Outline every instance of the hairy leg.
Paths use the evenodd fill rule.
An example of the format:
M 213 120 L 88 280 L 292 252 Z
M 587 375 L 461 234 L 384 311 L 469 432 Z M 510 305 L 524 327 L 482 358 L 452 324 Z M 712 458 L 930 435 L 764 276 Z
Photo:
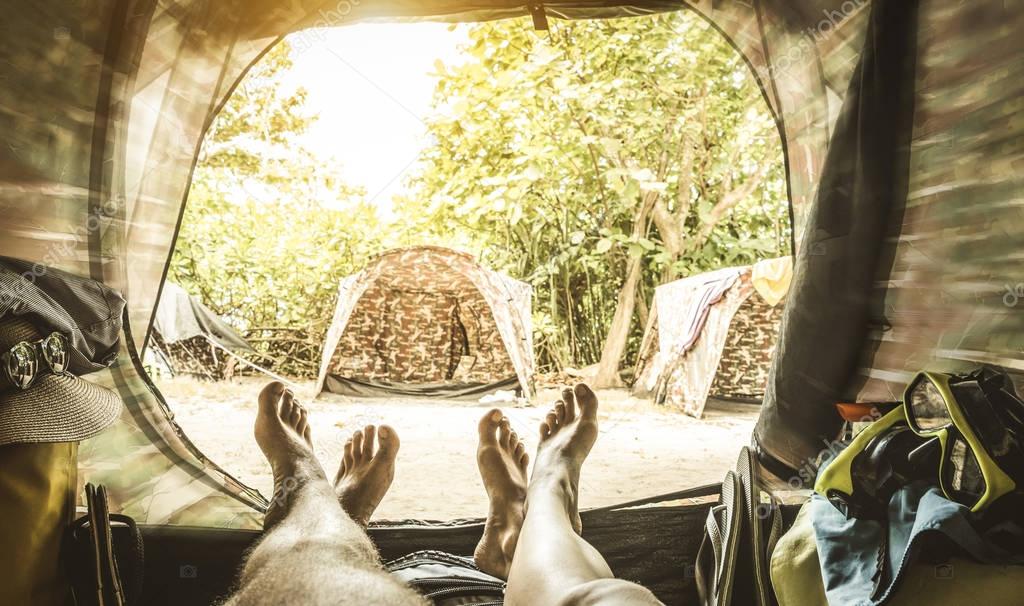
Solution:
M 361 525 L 343 509 L 335 488 L 331 486 L 313 452 L 307 414 L 282 384 L 273 382 L 261 391 L 254 433 L 257 442 L 271 464 L 275 485 L 275 495 L 265 519 L 265 535 L 249 556 L 240 580 L 238 592 L 228 600 L 228 604 L 370 604 L 421 605 L 423 601 L 416 593 L 394 579 L 381 568 L 377 552 Z M 359 492 L 376 493 L 380 488 L 378 474 L 365 474 L 371 479 L 362 483 L 352 482 L 347 488 L 349 501 L 364 503 L 374 498 L 356 497 Z M 395 435 L 392 449 L 387 449 L 393 466 L 397 443 Z M 372 511 L 363 507 L 359 513 L 367 519 Z
M 581 468 L 598 435 L 596 395 L 585 385 L 579 384 L 572 390 L 564 390 L 561 399 L 542 422 L 537 456 L 527 493 L 525 518 L 509 573 L 506 601 L 510 605 L 627 605 L 661 604 L 649 591 L 639 585 L 616 579 L 601 554 L 579 535 L 582 529 L 578 509 L 578 491 Z

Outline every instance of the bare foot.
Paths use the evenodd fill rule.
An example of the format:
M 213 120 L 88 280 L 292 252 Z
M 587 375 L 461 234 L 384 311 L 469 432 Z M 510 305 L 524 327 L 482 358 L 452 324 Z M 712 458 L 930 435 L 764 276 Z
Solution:
M 323 477 L 323 472 L 313 452 L 307 411 L 296 400 L 293 393 L 282 384 L 275 381 L 265 386 L 258 397 L 258 410 L 254 427 L 255 440 L 271 465 L 274 478 L 275 494 L 266 515 L 264 525 L 268 528 L 285 514 L 287 508 L 288 496 L 295 491 L 299 483 L 317 476 Z
M 368 425 L 362 430 L 357 430 L 345 445 L 344 454 L 335 479 L 335 491 L 344 510 L 359 524 L 365 527 L 373 513 L 387 492 L 394 478 L 396 458 L 400 444 L 397 434 L 393 428 L 383 424 L 379 429 L 372 425 Z M 375 436 L 379 446 L 375 454 Z
M 479 443 L 477 453 L 478 466 L 490 503 L 483 535 L 474 553 L 475 562 L 479 570 L 506 580 L 524 519 L 527 481 L 527 468 L 529 457 L 522 442 L 511 428 L 509 420 L 497 409 L 492 409 L 479 422 Z
M 578 511 L 578 487 L 582 465 L 597 439 L 598 431 L 597 415 L 598 405 L 596 396 L 587 385 L 580 383 L 573 389 L 563 389 L 562 398 L 547 415 L 540 428 L 540 443 L 530 485 L 530 492 L 536 489 L 548 491 L 553 490 L 564 491 L 565 503 L 573 527 L 578 534 L 583 530 Z

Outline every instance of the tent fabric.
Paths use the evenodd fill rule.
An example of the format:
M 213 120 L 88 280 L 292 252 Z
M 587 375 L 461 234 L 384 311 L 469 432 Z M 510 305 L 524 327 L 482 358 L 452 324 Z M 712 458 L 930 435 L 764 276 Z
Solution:
M 716 374 L 735 313 L 752 292 L 748 277 L 744 275 L 734 287 L 728 290 L 722 300 L 711 308 L 706 324 L 700 335 L 699 345 L 694 347 L 683 355 L 670 358 L 659 380 L 663 385 L 662 390 L 665 403 L 693 417 L 701 418 Z
M 556 0 L 542 4 L 555 17 L 590 18 L 636 15 L 685 7 L 697 11 L 726 36 L 748 62 L 782 135 L 796 253 L 793 294 L 815 290 L 814 305 L 795 295 L 788 301 L 778 359 L 756 434 L 762 451 L 799 468 L 834 430 L 830 398 L 889 399 L 911 372 L 925 366 L 951 370 L 985 361 L 1018 371 L 1024 370 L 1019 237 L 1024 129 L 1019 110 L 1024 74 L 1019 32 L 1024 28 L 1024 12 L 997 0 L 955 3 L 921 0 L 916 26 L 916 68 L 913 79 L 897 80 L 846 102 L 847 93 L 875 80 L 876 74 L 862 74 L 856 88 L 850 86 L 865 44 L 870 10 L 882 0 L 782 0 L 600 3 Z M 11 7 L 0 26 L 6 41 L 0 48 L 0 123 L 5 143 L 0 149 L 0 253 L 98 279 L 125 294 L 130 306 L 126 332 L 135 338 L 122 357 L 134 356 L 149 332 L 203 134 L 248 67 L 283 35 L 302 30 L 295 43 L 314 41 L 317 28 L 377 18 L 480 20 L 527 15 L 524 4 L 487 0 L 469 4 L 452 0 L 339 2 L 335 0 L 102 0 L 76 4 L 43 0 Z M 127 413 L 119 428 L 94 440 L 81 456 L 84 478 L 100 469 L 112 495 L 112 508 L 140 511 L 147 522 L 256 525 L 259 518 L 229 515 L 237 506 L 258 512 L 266 500 L 238 483 L 189 444 L 158 393 L 135 362 L 123 362 L 103 373 L 125 401 Z M 858 200 L 836 205 L 821 183 L 830 146 L 838 141 L 837 155 L 850 155 L 850 130 L 834 128 L 841 111 L 862 116 L 874 130 L 900 133 L 882 120 L 892 107 L 868 104 L 869 99 L 895 100 L 908 91 L 914 93 L 906 202 L 873 247 L 886 249 L 881 258 L 860 260 L 873 280 L 828 296 L 832 280 L 844 270 L 842 247 L 857 248 L 842 226 L 870 209 Z M 828 333 L 826 323 L 814 324 L 814 313 L 843 308 L 840 297 L 860 287 L 869 313 L 832 316 L 851 326 L 867 324 L 867 332 Z M 793 354 L 815 348 L 843 358 L 842 362 L 821 364 Z M 873 191 L 886 200 L 901 193 L 878 186 Z M 800 385 L 820 386 L 806 399 Z M 828 209 L 831 221 L 809 220 Z M 140 489 L 140 477 L 160 485 Z M 880 65 L 900 63 L 887 55 Z
M 856 397 L 850 390 L 872 328 L 884 329 L 886 310 L 872 310 L 872 289 L 878 289 L 878 271 L 891 263 L 886 238 L 902 221 L 907 192 L 915 93 L 902 83 L 915 81 L 917 24 L 917 0 L 880 0 L 872 5 L 865 49 L 860 58 L 833 135 L 819 185 L 817 205 L 807 226 L 809 245 L 798 254 L 794 291 L 782 323 L 783 334 L 764 407 L 754 437 L 767 454 L 797 469 L 803 460 L 813 459 L 821 444 L 839 437 L 842 419 L 828 408 L 848 395 Z M 882 400 L 900 399 L 892 389 Z M 907 359 L 899 370 L 910 371 Z
M 441 247 L 423 246 L 392 250 L 378 256 L 366 269 L 341 281 L 335 315 L 327 333 L 316 393 L 350 384 L 395 385 L 395 392 L 409 392 L 412 385 L 435 386 L 446 384 L 457 390 L 502 384 L 514 376 L 527 398 L 531 390 L 534 367 L 532 344 L 532 286 L 479 266 L 470 255 Z M 442 393 L 446 390 L 421 390 L 417 393 Z
M 482 397 L 500 390 L 513 392 L 520 387 L 519 379 L 514 376 L 504 380 L 490 383 L 449 383 L 407 384 L 385 383 L 368 380 L 360 380 L 328 374 L 325 380 L 324 391 L 355 397 L 392 397 L 429 398 L 451 400 L 479 401 Z
M 238 352 L 255 352 L 253 348 L 238 332 L 204 304 L 174 283 L 166 282 L 162 291 L 158 308 L 154 319 L 153 330 L 159 334 L 165 343 L 175 343 L 198 337 L 208 339 L 226 349 Z
M 778 338 L 783 308 L 782 304 L 770 305 L 755 288 L 734 314 L 722 350 L 722 354 L 709 391 L 709 397 L 758 403 L 762 402 Z
M 656 306 L 663 310 L 680 310 L 684 314 L 670 321 L 666 313 L 661 316 L 662 320 L 658 325 L 658 333 L 660 346 L 671 355 L 683 355 L 691 349 L 700 336 L 711 309 L 735 283 L 745 271 L 739 268 L 728 268 L 699 275 L 673 282 L 656 289 L 654 300 Z
M 743 268 L 725 268 L 718 271 L 700 274 L 661 285 L 656 288 L 648 322 L 641 344 L 633 388 L 634 393 L 648 395 L 655 393 L 668 367 L 676 359 L 685 355 L 699 338 L 703 329 L 710 319 L 712 323 L 718 322 L 721 314 L 715 307 L 743 273 Z
M 762 395 L 775 339 L 778 313 L 757 294 L 753 286 L 751 266 L 719 269 L 657 286 L 649 322 L 642 342 L 633 391 L 639 395 L 653 395 L 656 400 L 697 418 L 702 416 L 704 407 L 711 395 L 747 399 Z

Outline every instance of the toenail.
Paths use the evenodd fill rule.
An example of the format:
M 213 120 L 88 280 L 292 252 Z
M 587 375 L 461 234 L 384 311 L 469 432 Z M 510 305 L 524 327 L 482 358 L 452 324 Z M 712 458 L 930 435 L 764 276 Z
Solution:
M 381 438 L 388 438 L 389 433 L 388 429 L 385 427 L 381 427 L 378 432 Z
M 502 415 L 501 411 L 497 410 L 496 410 L 491 414 L 491 418 L 495 421 L 500 421 L 502 417 Z

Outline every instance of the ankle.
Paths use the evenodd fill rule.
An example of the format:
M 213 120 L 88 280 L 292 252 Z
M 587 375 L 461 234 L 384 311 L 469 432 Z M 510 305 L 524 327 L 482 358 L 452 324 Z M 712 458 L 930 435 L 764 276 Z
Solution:
M 568 474 L 546 474 L 534 478 L 531 482 L 526 503 L 528 508 L 544 507 L 564 510 L 572 515 L 576 506 L 577 490 L 575 484 Z
M 539 495 L 570 496 L 575 493 L 574 483 L 571 474 L 560 466 L 555 466 L 547 469 L 535 469 L 528 487 L 527 498 L 532 499 Z
M 510 512 L 515 512 L 522 509 L 523 504 L 527 497 L 527 488 L 517 488 L 516 490 L 507 495 L 493 495 L 489 497 L 489 517 L 499 516 L 500 517 Z
M 302 453 L 296 453 L 295 455 L 271 464 L 271 467 L 275 483 L 275 487 L 281 484 L 289 484 L 293 486 L 300 484 L 305 484 L 320 479 L 326 479 L 326 475 L 314 455 Z

